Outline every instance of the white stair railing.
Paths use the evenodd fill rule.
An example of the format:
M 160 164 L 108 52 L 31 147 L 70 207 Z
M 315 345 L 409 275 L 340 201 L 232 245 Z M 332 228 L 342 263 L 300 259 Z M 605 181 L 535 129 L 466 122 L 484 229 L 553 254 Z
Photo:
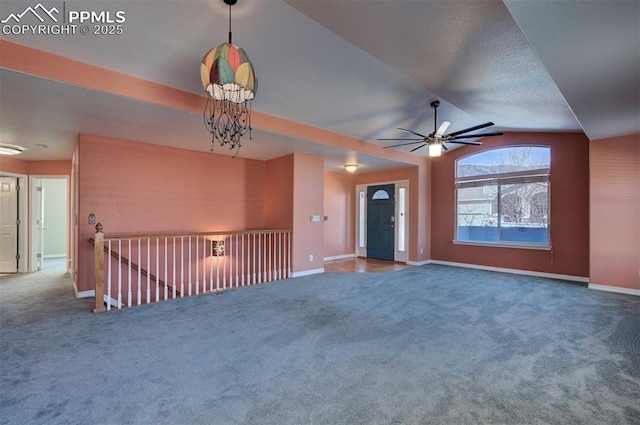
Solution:
M 91 240 L 95 246 L 95 299 L 94 312 L 117 309 L 258 284 L 289 278 L 291 274 L 291 230 L 287 229 L 197 233 L 105 236 L 100 223 L 96 227 L 96 236 Z

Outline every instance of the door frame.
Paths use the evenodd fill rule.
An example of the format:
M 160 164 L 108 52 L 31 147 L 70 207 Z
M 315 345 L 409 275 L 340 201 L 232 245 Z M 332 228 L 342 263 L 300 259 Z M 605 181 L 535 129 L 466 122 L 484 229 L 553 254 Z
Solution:
M 0 171 L 0 175 L 8 177 L 17 178 L 20 189 L 18 195 L 18 203 L 19 207 L 18 220 L 20 220 L 20 224 L 18 228 L 18 238 L 19 244 L 18 251 L 19 257 L 17 272 L 20 273 L 28 271 L 29 251 L 29 233 L 28 229 L 29 223 L 29 200 L 28 196 L 29 188 L 27 175 L 8 172 Z
M 355 190 L 355 221 L 354 225 L 355 237 L 355 257 L 367 257 L 366 245 L 367 243 L 366 237 L 367 199 L 367 190 L 369 186 L 375 186 L 389 184 L 395 184 L 395 201 L 394 214 L 396 218 L 396 224 L 394 227 L 394 261 L 408 263 L 409 253 L 409 222 L 410 218 L 409 214 L 411 202 L 409 187 L 409 180 L 396 180 L 356 185 Z M 405 190 L 404 243 L 404 250 L 401 250 L 398 233 L 401 226 L 398 225 L 399 211 L 399 191 L 401 187 Z M 364 192 L 364 209 L 361 208 L 361 192 Z M 361 236 L 361 224 L 364 224 L 364 231 Z M 363 216 L 364 223 L 360 223 Z
M 384 260 L 389 261 L 395 261 L 396 247 L 396 240 L 395 217 L 397 208 L 395 184 L 385 184 L 383 185 L 372 185 L 367 187 L 367 220 L 366 224 L 367 240 L 367 258 Z M 374 236 L 377 238 L 377 246 L 372 247 L 372 242 L 370 238 Z M 373 197 L 380 193 L 384 193 L 387 197 L 382 197 L 377 200 Z
M 35 219 L 34 214 L 37 209 L 33 207 L 33 203 L 36 199 L 37 193 L 37 185 L 33 182 L 36 180 L 46 180 L 50 179 L 65 180 L 67 189 L 67 197 L 66 201 L 67 209 L 67 215 L 66 219 L 67 225 L 67 247 L 66 252 L 67 264 L 67 268 L 69 268 L 69 261 L 72 254 L 70 252 L 70 244 L 73 231 L 71 225 L 71 206 L 70 202 L 71 198 L 71 191 L 69 185 L 69 176 L 65 175 L 31 175 L 29 178 L 29 191 L 30 209 L 28 217 L 29 217 L 29 248 L 28 252 L 29 256 L 29 271 L 33 272 L 37 271 L 36 248 L 36 233 L 30 230 L 35 229 Z M 42 260 L 44 262 L 44 256 Z

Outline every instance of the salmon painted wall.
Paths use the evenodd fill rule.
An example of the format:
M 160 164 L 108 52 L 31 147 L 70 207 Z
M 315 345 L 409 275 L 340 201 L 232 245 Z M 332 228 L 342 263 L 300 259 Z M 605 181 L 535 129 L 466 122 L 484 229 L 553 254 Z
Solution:
M 297 273 L 312 270 L 323 270 L 323 251 L 324 223 L 322 219 L 324 198 L 324 159 L 295 153 L 293 157 L 293 238 L 292 247 L 293 251 L 292 264 L 292 271 Z M 320 221 L 314 223 L 309 219 L 313 215 L 320 215 Z M 309 257 L 313 255 L 313 262 Z
M 376 172 L 359 174 L 354 175 L 354 185 L 368 185 L 380 183 L 404 180 L 409 180 L 409 261 L 414 262 L 418 262 L 426 260 L 430 258 L 430 244 L 429 240 L 430 236 L 429 221 L 429 196 L 428 165 L 425 159 L 425 164 L 420 166 L 388 170 Z
M 640 135 L 590 141 L 590 202 L 591 206 L 590 227 L 590 283 L 630 289 L 640 291 Z
M 589 142 L 585 135 L 578 133 L 507 133 L 503 136 L 484 140 L 482 146 L 465 146 L 432 160 L 432 254 L 433 259 L 438 260 L 584 277 L 589 275 Z M 472 153 L 496 147 L 519 144 L 546 145 L 551 146 L 551 172 L 550 231 L 553 251 L 464 245 L 454 245 L 456 221 L 455 216 L 455 160 Z
M 353 255 L 355 251 L 355 194 L 354 175 L 344 172 L 340 173 L 332 172 L 324 172 L 324 215 L 328 217 L 328 221 L 324 222 L 324 247 L 323 254 L 325 258 L 347 255 Z
M 3 171 L 18 174 L 52 176 L 71 176 L 72 163 L 71 160 L 26 161 L 15 158 L 0 157 L 0 171 Z
M 29 175 L 56 176 L 70 176 L 72 169 L 72 160 L 61 160 L 59 161 L 28 161 L 27 171 Z
M 89 225 L 87 218 L 90 213 L 96 214 L 96 221 L 104 224 L 104 234 L 135 233 L 187 232 L 226 230 L 264 229 L 264 183 L 265 171 L 264 162 L 157 146 L 85 134 L 78 137 L 78 208 L 79 232 L 78 291 L 93 290 L 93 251 L 87 240 L 95 231 L 94 225 Z
M 0 171 L 17 174 L 22 174 L 27 175 L 28 161 L 21 160 L 16 158 L 0 156 Z
M 267 161 L 265 164 L 265 211 L 264 215 L 265 223 L 265 227 L 272 229 L 291 229 L 293 225 L 293 183 L 294 161 L 293 154 Z

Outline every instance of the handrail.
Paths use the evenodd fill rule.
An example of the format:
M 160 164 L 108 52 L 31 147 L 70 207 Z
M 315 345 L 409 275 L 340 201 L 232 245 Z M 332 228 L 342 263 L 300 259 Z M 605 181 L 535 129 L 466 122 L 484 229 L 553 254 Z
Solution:
M 104 252 L 110 253 L 113 258 L 120 259 L 124 266 L 131 265 L 131 268 L 136 271 L 140 270 L 141 275 L 145 276 L 145 277 L 149 276 L 152 280 L 156 281 L 157 280 L 160 286 L 166 286 L 173 289 L 173 285 L 168 284 L 161 279 L 157 278 L 154 274 L 150 273 L 144 268 L 138 266 L 135 262 L 131 262 L 127 257 L 122 255 L 114 250 L 109 250 L 108 246 L 104 246 Z M 94 238 L 89 238 L 89 242 L 91 245 L 95 245 L 95 241 Z M 176 287 L 176 292 L 179 296 L 182 293 Z M 105 240 L 109 240 L 107 237 Z
M 112 235 L 105 237 L 102 224 L 97 223 L 94 238 L 88 239 L 94 246 L 95 290 L 94 313 L 110 310 L 114 304 L 117 309 L 173 299 L 181 297 L 221 291 L 290 278 L 292 261 L 292 229 L 274 229 L 144 234 Z M 111 253 L 105 263 L 104 252 Z M 114 263 L 117 277 L 113 280 Z M 117 241 L 117 250 L 111 247 Z M 146 254 L 146 263 L 142 258 L 142 254 Z M 132 262 L 135 257 L 140 264 Z M 137 255 L 131 249 L 137 249 Z
M 291 232 L 291 229 L 266 229 L 264 230 L 253 230 L 231 231 L 198 232 L 186 233 L 169 233 L 147 234 L 126 234 L 120 235 L 104 236 L 104 241 L 113 240 L 124 240 L 145 239 L 160 238 L 183 237 L 212 236 L 246 235 L 249 234 L 264 234 L 280 232 Z

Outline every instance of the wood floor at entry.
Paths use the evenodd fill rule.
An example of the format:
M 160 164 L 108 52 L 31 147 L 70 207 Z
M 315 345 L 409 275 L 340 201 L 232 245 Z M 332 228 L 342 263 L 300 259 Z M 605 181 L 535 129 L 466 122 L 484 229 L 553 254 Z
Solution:
M 414 266 L 396 262 L 366 258 L 351 258 L 347 259 L 337 260 L 325 262 L 324 267 L 325 272 L 336 272 L 359 273 L 384 273 L 409 268 Z

